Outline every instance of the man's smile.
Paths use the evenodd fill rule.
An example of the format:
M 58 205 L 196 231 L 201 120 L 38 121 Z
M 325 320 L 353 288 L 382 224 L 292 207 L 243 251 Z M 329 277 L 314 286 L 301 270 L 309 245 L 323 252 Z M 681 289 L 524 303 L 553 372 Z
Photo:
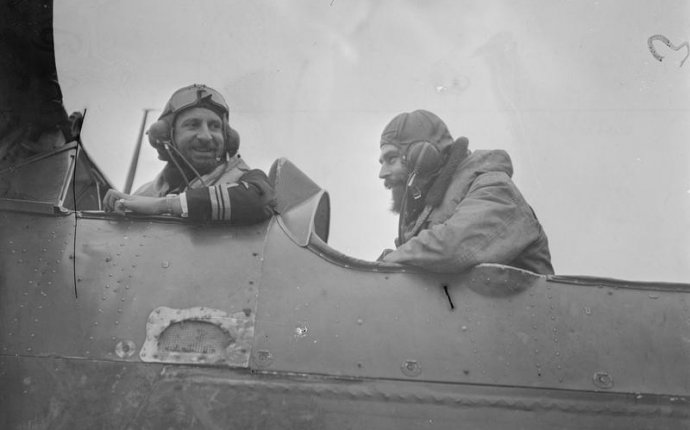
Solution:
M 200 143 L 189 148 L 190 153 L 196 156 L 203 157 L 211 156 L 215 157 L 218 151 L 219 146 L 217 145 L 204 143 Z

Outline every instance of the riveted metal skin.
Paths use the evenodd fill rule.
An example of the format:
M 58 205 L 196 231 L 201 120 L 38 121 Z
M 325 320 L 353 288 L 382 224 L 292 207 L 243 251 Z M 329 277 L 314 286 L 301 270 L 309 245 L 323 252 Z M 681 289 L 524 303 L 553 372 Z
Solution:
M 690 285 L 649 283 L 581 277 L 543 276 L 499 265 L 481 265 L 464 274 L 440 275 L 399 266 L 352 259 L 328 247 L 329 195 L 284 158 L 271 169 L 281 215 L 256 226 L 201 225 L 170 217 L 120 216 L 100 212 L 100 202 L 109 185 L 79 143 L 53 144 L 52 149 L 0 170 L 0 429 L 217 429 L 221 428 L 302 429 L 556 429 L 690 429 L 690 343 Z M 15 27 L 34 12 L 50 13 L 51 1 L 0 4 L 3 13 L 20 10 Z M 36 35 L 49 18 L 27 19 L 27 34 Z M 22 92 L 33 85 L 14 89 L 8 100 L 28 100 Z M 49 105 L 61 109 L 58 92 L 37 92 L 50 95 Z
M 687 286 L 569 277 L 545 277 L 499 265 L 482 265 L 465 274 L 444 276 L 350 258 L 330 248 L 320 239 L 328 230 L 315 224 L 328 219 L 327 195 L 321 189 L 284 204 L 288 211 L 265 224 L 244 228 L 219 225 L 196 225 L 167 217 L 118 217 L 95 211 L 72 212 L 63 208 L 50 215 L 20 207 L 0 211 L 0 232 L 6 245 L 1 249 L 0 332 L 0 423 L 5 428 L 53 428 L 98 427 L 113 422 L 113 428 L 221 427 L 228 425 L 282 428 L 287 421 L 294 428 L 455 428 L 459 421 L 471 423 L 473 428 L 551 428 L 558 423 L 577 423 L 577 427 L 642 428 L 662 422 L 665 428 L 684 428 L 689 423 L 687 349 L 680 339 L 690 322 Z M 235 340 L 241 337 L 246 347 L 228 348 L 229 355 L 170 352 L 160 355 L 155 337 L 174 324 L 212 320 Z M 285 187 L 301 185 L 294 166 L 280 159 L 274 177 Z
M 5 428 L 48 428 L 103 427 L 107 421 L 114 428 L 219 428 L 228 427 L 298 428 L 456 428 L 458 422 L 470 423 L 473 428 L 550 428 L 566 422 L 593 428 L 643 428 L 662 422 L 665 428 L 684 428 L 689 422 L 687 348 L 676 340 L 688 329 L 688 286 L 677 284 L 647 284 L 585 278 L 544 277 L 500 265 L 482 265 L 465 274 L 444 276 L 349 258 L 328 247 L 321 238 L 328 230 L 314 225 L 328 219 L 327 195 L 320 190 L 283 205 L 289 211 L 264 224 L 243 228 L 219 225 L 196 225 L 167 217 L 117 217 L 96 211 L 33 213 L 22 210 L 2 210 L 0 232 L 7 245 L 1 251 L 0 316 L 2 320 L 0 367 L 0 423 Z M 188 355 L 168 351 L 167 357 L 155 356 L 156 341 L 144 348 L 149 335 L 186 320 L 197 322 L 219 317 L 218 326 L 237 338 L 241 320 L 247 355 Z M 296 168 L 283 159 L 277 163 L 275 179 L 286 186 L 300 186 L 300 177 L 287 178 Z M 649 366 L 650 356 L 664 365 Z M 168 316 L 151 319 L 157 310 Z
M 216 429 L 220 428 L 303 429 L 454 429 L 458 428 L 489 429 L 561 429 L 644 429 L 648 428 L 687 429 L 688 409 L 685 400 L 660 396 L 603 393 L 593 396 L 587 393 L 556 390 L 537 390 L 515 387 L 446 384 L 377 379 L 334 379 L 309 375 L 270 373 L 252 373 L 246 370 L 58 358 L 13 357 L 1 356 L 0 360 L 3 388 L 0 392 L 2 429 L 25 428 L 59 430 L 81 428 L 134 429 Z
M 161 306 L 181 310 L 197 308 L 197 315 L 186 311 L 186 318 L 191 321 L 202 319 L 206 314 L 202 308 L 218 310 L 229 316 L 235 314 L 246 315 L 252 327 L 256 307 L 265 224 L 242 229 L 225 226 L 193 225 L 173 220 L 130 219 L 116 220 L 102 214 L 87 214 L 78 220 L 79 230 L 77 238 L 77 288 L 80 299 L 94 306 L 81 312 L 89 317 L 80 322 L 88 346 L 83 347 L 91 356 L 114 359 L 114 344 L 121 339 L 133 341 L 138 348 L 142 347 L 146 339 L 146 326 L 152 311 Z M 246 360 L 230 360 L 235 364 L 246 365 Z
M 577 285 L 498 265 L 484 265 L 458 276 L 440 276 L 428 273 L 406 273 L 398 269 L 360 262 L 332 253 L 321 244 L 290 251 L 291 259 L 280 258 L 294 245 L 275 223 L 270 231 L 265 252 L 257 328 L 256 348 L 273 352 L 272 371 L 309 372 L 341 376 L 396 379 L 408 376 L 429 381 L 591 391 L 607 390 L 623 393 L 651 393 L 687 396 L 690 376 L 682 362 L 690 361 L 690 350 L 685 342 L 678 341 L 688 329 L 690 291 L 684 286 L 636 284 L 623 289 L 617 284 Z M 295 329 L 304 326 L 310 328 L 303 336 L 294 336 Z M 456 308 L 451 308 L 443 286 L 447 288 Z M 401 373 L 401 361 L 420 365 L 403 366 L 409 372 Z M 648 360 L 653 360 L 660 365 L 647 366 Z
M 243 229 L 185 224 L 168 220 L 134 219 L 116 219 L 103 213 L 48 217 L 23 213 L 2 212 L 1 236 L 5 242 L 0 253 L 3 271 L 0 293 L 1 349 L 4 354 L 30 354 L 115 359 L 137 359 L 118 355 L 116 348 L 121 341 L 134 343 L 140 349 L 146 338 L 146 326 L 150 313 L 159 306 L 183 309 L 206 306 L 228 313 L 246 315 L 252 326 L 255 312 L 261 255 L 265 224 Z M 76 242 L 74 239 L 75 220 L 77 224 Z

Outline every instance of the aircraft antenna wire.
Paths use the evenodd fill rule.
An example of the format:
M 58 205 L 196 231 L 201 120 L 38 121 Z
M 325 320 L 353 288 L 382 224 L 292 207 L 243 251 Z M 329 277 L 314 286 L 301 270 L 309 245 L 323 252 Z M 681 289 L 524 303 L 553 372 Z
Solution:
M 78 299 L 76 267 L 77 229 L 78 217 L 77 213 L 76 182 L 76 177 L 78 165 L 78 158 L 80 146 L 79 141 L 77 141 L 77 149 L 75 153 L 75 160 L 74 171 L 72 175 L 72 196 L 74 204 L 74 221 L 73 244 L 72 254 L 73 276 L 73 280 L 75 299 Z
M 79 156 L 82 149 L 80 130 L 73 135 L 77 145 L 74 157 L 74 167 L 72 175 L 72 182 L 71 186 L 72 190 L 72 196 L 74 207 L 74 220 L 73 243 L 72 256 L 73 276 L 73 280 L 75 299 L 78 299 L 77 276 L 76 272 L 77 270 L 76 264 L 77 256 L 76 251 L 77 247 L 78 219 L 78 215 L 76 185 L 77 170 L 79 166 Z M 81 119 L 82 125 L 87 112 L 85 108 Z

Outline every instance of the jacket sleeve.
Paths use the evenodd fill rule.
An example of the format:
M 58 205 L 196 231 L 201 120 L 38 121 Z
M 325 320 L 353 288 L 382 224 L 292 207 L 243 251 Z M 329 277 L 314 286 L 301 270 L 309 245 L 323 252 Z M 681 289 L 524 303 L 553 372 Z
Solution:
M 509 264 L 529 245 L 539 238 L 540 227 L 533 212 L 507 174 L 499 172 L 489 172 L 481 175 L 474 181 L 465 198 L 461 200 L 452 216 L 443 223 L 422 231 L 385 257 L 385 261 L 418 266 L 436 272 L 461 272 L 481 263 Z
M 207 222 L 227 222 L 238 225 L 247 225 L 261 222 L 273 216 L 274 200 L 274 191 L 265 173 L 257 168 L 244 173 L 236 183 L 224 183 L 204 188 L 190 189 L 185 192 L 188 206 L 188 215 L 191 220 Z

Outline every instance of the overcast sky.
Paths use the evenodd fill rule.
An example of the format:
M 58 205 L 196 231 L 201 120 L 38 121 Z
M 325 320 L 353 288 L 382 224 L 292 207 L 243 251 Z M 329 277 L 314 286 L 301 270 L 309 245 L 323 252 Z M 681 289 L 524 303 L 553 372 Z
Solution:
M 655 60 L 647 45 L 649 37 L 662 34 L 677 46 L 690 39 L 690 3 L 686 1 L 492 1 L 318 0 L 304 1 L 62 0 L 55 2 L 55 40 L 58 72 L 67 111 L 88 109 L 82 137 L 87 150 L 116 187 L 122 190 L 145 107 L 160 109 L 175 89 L 193 83 L 204 83 L 222 91 L 231 107 L 230 122 L 241 134 L 240 152 L 250 166 L 268 171 L 275 158 L 287 157 L 330 194 L 332 208 L 330 246 L 351 256 L 372 260 L 393 243 L 397 219 L 389 211 L 389 195 L 378 178 L 378 139 L 385 124 L 398 113 L 424 107 L 444 118 L 454 137 L 468 136 L 471 149 L 506 149 L 512 157 L 516 183 L 535 210 L 549 237 L 556 273 L 633 279 L 690 282 L 690 62 L 680 65 L 688 50 L 674 51 L 658 41 L 653 44 L 664 61 Z M 147 182 L 163 167 L 152 148 L 145 143 L 135 185 Z

